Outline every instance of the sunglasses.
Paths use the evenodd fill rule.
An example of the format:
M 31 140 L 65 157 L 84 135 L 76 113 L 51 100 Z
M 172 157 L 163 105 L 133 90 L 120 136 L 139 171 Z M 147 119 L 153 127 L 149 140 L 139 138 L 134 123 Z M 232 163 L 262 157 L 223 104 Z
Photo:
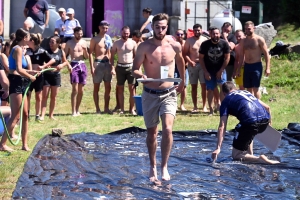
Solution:
M 177 36 L 183 36 L 184 34 L 177 33 Z

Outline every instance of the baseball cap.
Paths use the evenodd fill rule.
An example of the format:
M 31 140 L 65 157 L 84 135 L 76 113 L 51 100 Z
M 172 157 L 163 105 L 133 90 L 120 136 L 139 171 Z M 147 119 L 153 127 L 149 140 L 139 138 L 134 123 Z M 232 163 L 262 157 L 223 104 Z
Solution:
M 58 9 L 58 12 L 66 12 L 66 10 L 65 9 L 61 7 L 61 8 Z
M 68 8 L 67 10 L 67 14 L 74 14 L 75 13 L 73 8 Z
M 100 26 L 110 26 L 109 22 L 105 20 L 104 20 L 100 22 L 99 25 Z

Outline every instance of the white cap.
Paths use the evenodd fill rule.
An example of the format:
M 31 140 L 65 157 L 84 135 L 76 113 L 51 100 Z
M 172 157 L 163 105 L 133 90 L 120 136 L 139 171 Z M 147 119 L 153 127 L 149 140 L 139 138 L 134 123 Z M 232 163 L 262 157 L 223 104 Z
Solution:
M 66 12 L 66 10 L 65 9 L 61 7 L 61 8 L 58 9 L 58 12 Z
M 75 13 L 73 8 L 68 8 L 67 11 L 66 15 L 67 14 L 74 14 Z

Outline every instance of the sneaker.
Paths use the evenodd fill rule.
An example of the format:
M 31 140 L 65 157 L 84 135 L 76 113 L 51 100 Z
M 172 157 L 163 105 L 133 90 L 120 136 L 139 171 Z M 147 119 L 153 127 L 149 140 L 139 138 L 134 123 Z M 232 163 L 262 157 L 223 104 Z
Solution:
M 40 120 L 40 116 L 36 116 L 35 119 L 36 122 L 43 123 L 45 121 L 41 119 Z

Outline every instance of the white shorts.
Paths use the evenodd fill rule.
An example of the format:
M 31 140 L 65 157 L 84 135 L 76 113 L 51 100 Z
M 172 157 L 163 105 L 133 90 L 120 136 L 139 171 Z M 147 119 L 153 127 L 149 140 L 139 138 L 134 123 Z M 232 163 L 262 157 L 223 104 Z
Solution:
M 29 22 L 31 27 L 30 32 L 31 33 L 38 33 L 43 34 L 43 33 L 45 29 L 45 25 L 38 25 L 31 17 L 27 17 L 26 20 L 27 21 Z

